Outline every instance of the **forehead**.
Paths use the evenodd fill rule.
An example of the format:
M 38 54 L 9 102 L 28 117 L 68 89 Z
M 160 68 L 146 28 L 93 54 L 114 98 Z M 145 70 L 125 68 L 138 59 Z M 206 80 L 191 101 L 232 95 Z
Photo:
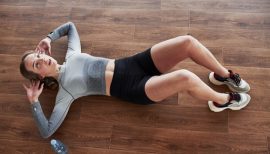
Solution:
M 26 69 L 30 71 L 33 70 L 33 64 L 36 54 L 37 53 L 31 53 L 33 54 L 29 54 L 25 59 L 25 61 L 24 59 Z

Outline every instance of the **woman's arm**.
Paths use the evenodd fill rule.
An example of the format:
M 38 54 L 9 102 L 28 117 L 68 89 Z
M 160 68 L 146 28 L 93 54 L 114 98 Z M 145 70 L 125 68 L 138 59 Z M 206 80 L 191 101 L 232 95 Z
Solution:
M 50 43 L 55 41 L 60 38 L 67 35 L 68 39 L 68 47 L 67 51 L 66 58 L 67 59 L 72 55 L 75 53 L 81 53 L 81 47 L 79 35 L 77 31 L 76 27 L 73 22 L 68 22 L 58 27 L 53 31 L 49 34 L 48 34 L 46 38 L 40 41 L 36 49 L 36 51 L 42 52 L 46 52 L 50 55 L 51 54 L 50 49 Z
M 73 100 L 67 97 L 66 96 L 65 100 L 62 100 L 62 102 L 57 102 L 57 103 L 54 108 L 49 120 L 46 118 L 41 107 L 40 102 L 37 102 L 39 101 L 33 103 L 31 109 L 32 107 L 32 113 L 35 121 L 37 125 L 41 135 L 43 138 L 47 138 L 51 136 L 60 126 L 64 120 L 69 110 L 71 104 Z M 67 101 L 69 102 L 66 102 Z
M 26 88 L 28 98 L 31 104 L 32 112 L 34 119 L 36 122 L 42 137 L 47 138 L 53 134 L 59 127 L 64 120 L 71 104 L 74 99 L 73 98 L 73 97 L 68 94 L 64 91 L 59 91 L 57 97 L 55 106 L 49 120 L 48 121 L 44 114 L 42 108 L 38 99 L 43 89 L 43 85 L 42 84 L 39 88 L 39 82 L 30 82 L 32 83 L 28 86 L 24 85 L 25 90 Z

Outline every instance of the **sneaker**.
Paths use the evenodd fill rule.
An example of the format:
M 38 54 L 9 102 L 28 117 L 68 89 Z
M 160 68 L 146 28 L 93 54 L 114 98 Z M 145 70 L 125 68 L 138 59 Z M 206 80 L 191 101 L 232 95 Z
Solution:
M 248 83 L 244 80 L 240 78 L 239 74 L 235 73 L 234 73 L 230 70 L 229 69 L 230 75 L 230 77 L 228 78 L 224 78 L 218 75 L 213 72 L 212 71 L 209 75 L 209 81 L 216 85 L 224 85 L 224 84 L 228 86 L 230 90 L 232 90 L 234 92 L 248 92 L 250 89 L 250 87 Z
M 239 110 L 243 108 L 249 104 L 251 98 L 248 94 L 244 93 L 235 93 L 231 92 L 230 94 L 229 92 L 230 97 L 229 102 L 228 102 L 225 104 L 221 105 L 217 103 L 212 101 L 208 101 L 208 103 L 210 110 L 216 112 L 220 112 L 226 109 L 237 110 Z

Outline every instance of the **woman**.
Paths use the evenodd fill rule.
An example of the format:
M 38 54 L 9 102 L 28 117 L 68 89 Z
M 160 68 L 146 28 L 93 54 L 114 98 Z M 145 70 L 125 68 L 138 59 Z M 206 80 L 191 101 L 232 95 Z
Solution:
M 249 85 L 237 74 L 223 67 L 205 47 L 193 37 L 189 36 L 180 36 L 157 44 L 143 52 L 137 54 L 133 56 L 116 60 L 105 58 L 95 57 L 81 52 L 80 40 L 75 26 L 71 21 L 58 27 L 39 43 L 36 50 L 23 55 L 20 67 L 21 74 L 31 81 L 30 85 L 24 85 L 29 100 L 32 106 L 33 115 L 42 136 L 46 138 L 52 135 L 58 128 L 63 121 L 67 113 L 72 102 L 79 97 L 89 95 L 101 95 L 114 96 L 138 104 L 150 104 L 159 102 L 176 93 L 181 92 L 186 92 L 195 97 L 203 100 L 207 100 L 211 110 L 215 112 L 219 112 L 225 109 L 239 110 L 246 106 L 250 100 L 250 96 L 244 92 L 250 91 Z M 220 85 L 226 84 L 234 93 L 218 93 L 212 89 L 203 82 L 193 73 L 187 70 L 178 70 L 170 73 L 164 74 L 166 72 L 178 63 L 186 58 L 190 58 L 197 63 L 213 71 L 208 77 L 213 84 Z M 43 89 L 43 85 L 48 88 L 58 86 L 59 88 L 54 109 L 48 121 L 44 115 L 38 99 Z M 65 59 L 64 65 L 59 65 L 56 60 L 49 56 L 51 53 L 51 48 L 50 43 L 67 34 L 68 39 L 68 47 Z

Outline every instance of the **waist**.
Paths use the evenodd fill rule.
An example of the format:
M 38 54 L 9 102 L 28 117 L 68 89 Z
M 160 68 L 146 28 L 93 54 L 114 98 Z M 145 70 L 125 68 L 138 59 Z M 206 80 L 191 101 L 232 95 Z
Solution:
M 114 73 L 115 64 L 115 60 L 114 59 L 110 59 L 106 67 L 105 72 L 106 88 L 106 95 L 110 96 L 110 89 Z

